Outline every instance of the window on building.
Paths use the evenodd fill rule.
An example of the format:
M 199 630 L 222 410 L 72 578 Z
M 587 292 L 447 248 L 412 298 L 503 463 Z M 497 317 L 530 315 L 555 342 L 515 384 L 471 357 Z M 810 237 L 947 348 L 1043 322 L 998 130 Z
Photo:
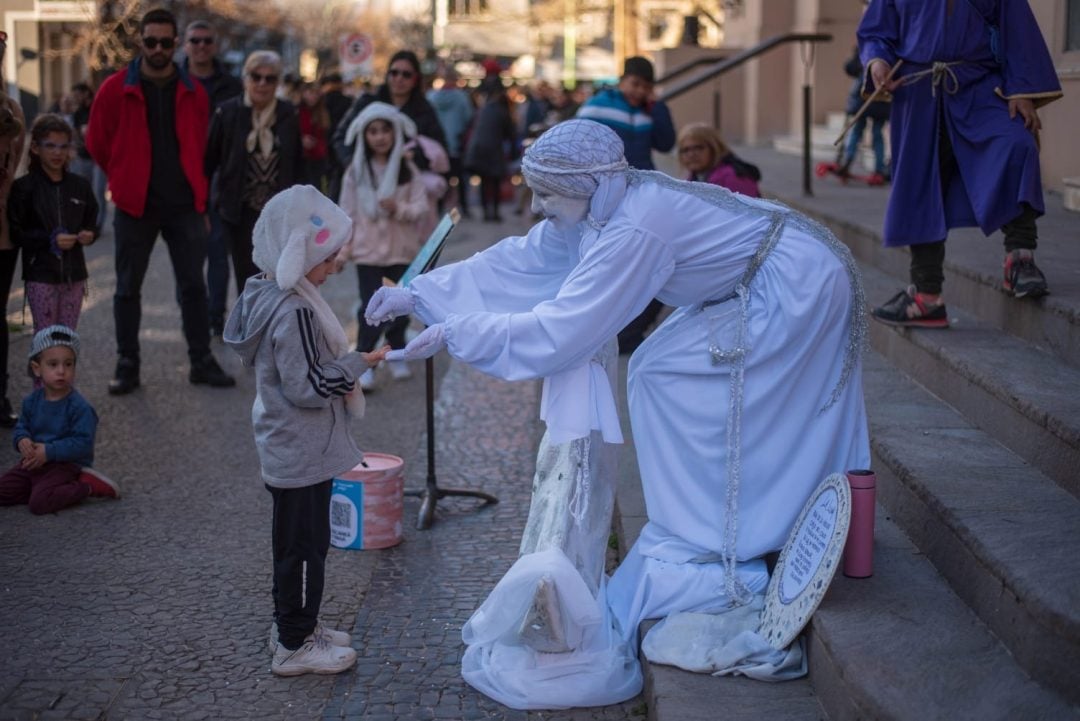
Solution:
M 658 42 L 662 40 L 668 28 L 668 16 L 666 12 L 660 11 L 652 11 L 648 17 L 648 40 L 654 42 Z
M 453 16 L 465 16 L 482 14 L 487 12 L 489 4 L 487 0 L 449 0 L 449 14 Z
M 1067 5 L 1067 16 L 1066 45 L 1065 50 L 1070 51 L 1080 50 L 1080 0 L 1068 0 Z

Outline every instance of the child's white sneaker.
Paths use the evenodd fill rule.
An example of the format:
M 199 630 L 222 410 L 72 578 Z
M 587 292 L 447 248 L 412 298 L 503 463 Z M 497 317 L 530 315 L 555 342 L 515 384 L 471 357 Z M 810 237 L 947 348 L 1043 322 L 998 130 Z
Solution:
M 375 381 L 375 372 L 374 368 L 369 368 L 363 372 L 359 379 L 360 388 L 365 391 L 370 391 L 374 389 L 376 384 Z
M 395 381 L 398 381 L 410 379 L 413 375 L 408 365 L 407 361 L 401 360 L 397 361 L 386 361 L 390 370 L 391 376 Z
M 327 627 L 320 622 L 318 622 L 312 636 L 325 638 L 331 645 L 343 647 L 350 647 L 352 642 L 351 635 L 345 632 Z M 272 654 L 276 651 L 278 640 L 278 627 L 276 622 L 273 622 L 270 628 L 269 641 L 269 647 Z
M 356 651 L 350 647 L 343 647 L 332 645 L 325 636 L 318 636 L 314 634 L 308 636 L 300 648 L 291 650 L 278 643 L 276 645 L 271 668 L 272 673 L 279 676 L 294 676 L 310 673 L 325 675 L 340 673 L 352 667 L 356 660 Z

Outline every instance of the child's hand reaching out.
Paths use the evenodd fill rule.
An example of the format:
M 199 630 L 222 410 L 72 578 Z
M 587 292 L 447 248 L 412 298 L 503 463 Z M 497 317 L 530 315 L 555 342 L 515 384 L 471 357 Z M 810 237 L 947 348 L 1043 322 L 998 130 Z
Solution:
M 386 354 L 392 349 L 389 345 L 384 345 L 382 347 L 367 353 L 361 351 L 361 355 L 370 367 L 374 367 L 380 362 L 385 359 Z

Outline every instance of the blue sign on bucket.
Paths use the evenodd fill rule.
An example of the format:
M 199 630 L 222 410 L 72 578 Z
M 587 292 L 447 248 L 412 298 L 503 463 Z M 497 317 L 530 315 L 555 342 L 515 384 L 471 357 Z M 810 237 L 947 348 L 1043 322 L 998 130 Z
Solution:
M 349 549 L 363 549 L 363 527 L 364 483 L 334 478 L 332 486 L 332 494 L 330 504 L 331 543 L 334 547 Z
M 402 541 L 403 485 L 403 460 L 387 453 L 365 453 L 361 464 L 333 479 L 330 509 L 331 544 L 337 548 L 352 549 L 381 549 L 396 545 Z

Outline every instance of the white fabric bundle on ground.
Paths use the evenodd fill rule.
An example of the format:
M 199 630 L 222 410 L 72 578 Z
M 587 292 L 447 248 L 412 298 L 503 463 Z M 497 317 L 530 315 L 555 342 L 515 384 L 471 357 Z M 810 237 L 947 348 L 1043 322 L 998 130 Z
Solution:
M 642 652 L 651 662 L 675 666 L 690 671 L 715 675 L 742 675 L 758 680 L 776 682 L 802 677 L 807 673 L 806 658 L 801 637 L 785 650 L 774 649 L 757 631 L 764 597 L 756 594 L 752 603 L 715 614 L 695 613 L 678 613 L 668 616 L 648 631 L 642 643 Z
M 469 646 L 462 661 L 462 675 L 468 683 L 499 702 L 516 709 L 551 709 L 607 705 L 631 698 L 640 692 L 642 684 L 640 668 L 631 646 L 622 642 L 607 610 L 603 583 L 599 595 L 594 596 L 570 560 L 557 547 L 520 557 L 464 627 L 462 637 Z M 549 581 L 557 593 L 561 632 L 574 651 L 561 653 L 539 652 L 523 643 L 520 636 L 520 626 L 534 600 L 537 584 L 542 578 Z

